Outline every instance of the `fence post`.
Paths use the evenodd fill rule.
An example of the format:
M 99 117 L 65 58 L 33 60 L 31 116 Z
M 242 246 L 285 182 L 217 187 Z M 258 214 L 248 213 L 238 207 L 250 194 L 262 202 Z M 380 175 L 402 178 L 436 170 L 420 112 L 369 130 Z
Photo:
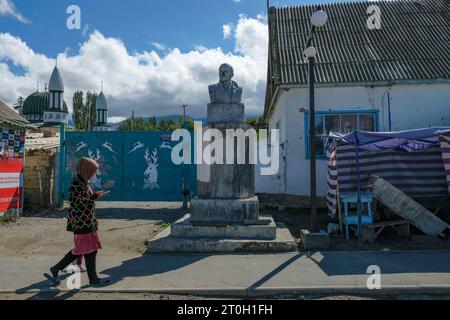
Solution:
M 59 185 L 58 206 L 59 208 L 63 208 L 64 204 L 64 193 L 65 171 L 65 125 L 61 123 L 60 128 L 60 147 L 59 174 L 59 182 L 58 180 Z

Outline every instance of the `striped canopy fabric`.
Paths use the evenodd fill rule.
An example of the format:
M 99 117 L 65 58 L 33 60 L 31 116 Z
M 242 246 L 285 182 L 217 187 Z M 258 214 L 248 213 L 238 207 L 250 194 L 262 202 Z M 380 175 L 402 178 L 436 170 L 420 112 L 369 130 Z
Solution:
M 428 145 L 421 150 L 405 151 L 405 148 L 393 147 L 377 150 L 369 150 L 368 145 L 359 148 L 360 181 L 362 190 L 368 185 L 371 176 L 380 176 L 408 195 L 414 198 L 443 197 L 449 194 L 450 190 L 450 132 L 438 134 L 435 144 Z M 356 149 L 354 144 L 341 144 L 336 142 L 328 148 L 328 193 L 327 197 L 330 213 L 333 217 L 336 212 L 337 192 L 357 192 L 357 168 Z M 402 146 L 408 145 L 404 139 Z
M 447 183 L 449 192 L 450 195 L 450 133 L 449 133 L 441 135 L 440 138 L 440 143 L 445 170 Z

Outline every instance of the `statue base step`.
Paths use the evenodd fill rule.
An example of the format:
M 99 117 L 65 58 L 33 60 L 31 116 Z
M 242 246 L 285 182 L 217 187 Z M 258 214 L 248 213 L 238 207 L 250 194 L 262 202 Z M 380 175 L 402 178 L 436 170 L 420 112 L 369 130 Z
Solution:
M 239 239 L 275 240 L 276 236 L 276 225 L 273 219 L 265 219 L 269 222 L 266 224 L 259 224 L 255 223 L 254 225 L 230 224 L 217 224 L 213 225 L 199 224 L 195 224 L 189 219 L 180 222 L 173 225 L 171 229 L 171 236 L 180 238 L 184 237 L 190 238 L 194 237 L 201 238 Z M 260 222 L 264 222 L 261 218 Z
M 258 220 L 259 216 L 259 204 L 258 197 L 255 196 L 247 199 L 205 199 L 195 198 L 191 200 L 191 204 L 192 216 L 191 221 L 194 223 L 222 223 L 227 224 L 238 223 L 243 224 L 245 220 Z
M 221 225 L 197 226 L 192 223 L 188 214 L 172 226 L 159 234 L 154 238 L 146 242 L 147 248 L 147 253 L 263 253 L 290 252 L 298 250 L 294 239 L 287 228 L 283 226 L 277 226 L 271 216 L 262 218 L 271 221 L 269 225 L 254 225 L 250 226 L 240 225 Z

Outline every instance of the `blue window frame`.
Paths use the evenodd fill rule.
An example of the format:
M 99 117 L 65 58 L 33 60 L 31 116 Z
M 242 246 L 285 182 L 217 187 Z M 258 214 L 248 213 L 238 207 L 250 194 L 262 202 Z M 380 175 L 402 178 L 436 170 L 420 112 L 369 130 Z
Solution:
M 315 148 L 316 154 L 316 158 L 321 159 L 326 159 L 325 141 L 330 132 L 349 133 L 355 130 L 368 131 L 379 131 L 379 110 L 346 110 L 324 111 L 316 111 Z M 308 160 L 310 157 L 309 132 L 309 112 L 305 112 L 304 119 L 306 154 Z

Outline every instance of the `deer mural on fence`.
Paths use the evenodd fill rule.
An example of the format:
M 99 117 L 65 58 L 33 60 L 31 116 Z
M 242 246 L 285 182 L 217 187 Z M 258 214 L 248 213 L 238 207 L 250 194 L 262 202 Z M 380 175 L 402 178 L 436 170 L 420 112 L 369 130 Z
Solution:
M 96 174 L 94 176 L 91 180 L 91 184 L 93 188 L 100 189 L 101 189 L 101 174 L 100 170 L 97 170 Z M 99 149 L 96 150 L 96 155 L 94 155 L 94 152 L 90 149 L 88 152 L 88 157 L 98 162 L 101 158 L 101 154 Z
M 150 152 L 148 148 L 146 149 L 144 157 L 146 161 L 148 166 L 145 172 L 144 173 L 144 186 L 143 190 L 148 189 L 152 190 L 156 188 L 160 188 L 158 184 L 158 169 L 157 171 L 158 165 L 157 151 L 156 147 L 150 155 Z

